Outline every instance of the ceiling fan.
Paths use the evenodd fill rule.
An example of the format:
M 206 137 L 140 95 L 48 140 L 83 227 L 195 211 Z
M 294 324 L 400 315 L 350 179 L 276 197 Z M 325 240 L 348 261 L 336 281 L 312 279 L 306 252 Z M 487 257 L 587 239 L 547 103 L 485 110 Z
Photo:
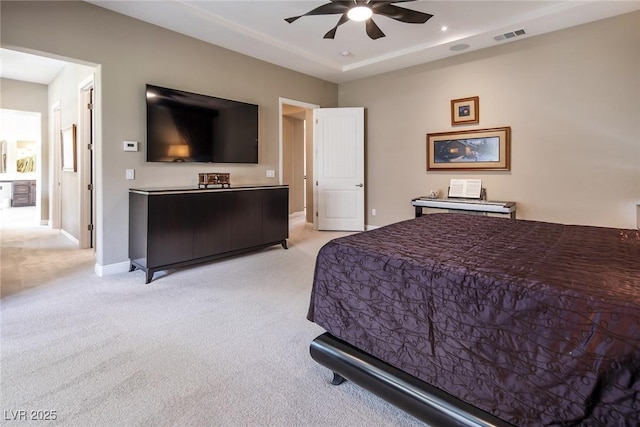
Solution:
M 340 14 L 342 15 L 336 25 L 324 35 L 324 39 L 334 39 L 338 27 L 350 20 L 359 21 L 366 21 L 366 31 L 368 36 L 374 40 L 386 36 L 372 19 L 372 15 L 376 14 L 397 20 L 406 23 L 421 24 L 430 19 L 433 15 L 400 7 L 393 4 L 414 1 L 414 0 L 378 1 L 372 0 L 331 0 L 331 2 L 318 7 L 302 15 L 284 19 L 289 23 L 292 23 L 303 16 L 324 15 Z

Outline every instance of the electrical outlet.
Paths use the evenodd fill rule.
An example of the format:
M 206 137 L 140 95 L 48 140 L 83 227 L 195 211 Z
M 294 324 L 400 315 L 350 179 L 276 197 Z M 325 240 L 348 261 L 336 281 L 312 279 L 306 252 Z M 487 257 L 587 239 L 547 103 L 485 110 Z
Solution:
M 377 211 L 374 207 L 371 211 L 372 216 L 376 216 L 377 215 Z
M 135 170 L 133 169 L 126 169 L 126 179 L 129 180 L 134 180 L 135 178 Z
M 266 173 L 266 177 L 269 178 L 274 178 L 275 176 L 275 170 L 267 170 Z

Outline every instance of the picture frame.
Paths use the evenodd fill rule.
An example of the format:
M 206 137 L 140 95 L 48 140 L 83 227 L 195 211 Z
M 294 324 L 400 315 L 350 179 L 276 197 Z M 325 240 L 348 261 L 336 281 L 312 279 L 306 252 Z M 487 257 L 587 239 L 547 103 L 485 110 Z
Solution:
M 62 171 L 76 172 L 77 168 L 76 141 L 76 125 L 75 124 L 65 129 L 61 130 L 62 167 Z
M 426 140 L 427 156 L 427 171 L 476 171 L 480 170 L 491 171 L 510 171 L 511 141 L 511 127 L 506 127 L 435 133 L 427 134 Z
M 451 121 L 452 125 L 471 124 L 475 124 L 479 123 L 479 96 L 464 98 L 451 100 Z

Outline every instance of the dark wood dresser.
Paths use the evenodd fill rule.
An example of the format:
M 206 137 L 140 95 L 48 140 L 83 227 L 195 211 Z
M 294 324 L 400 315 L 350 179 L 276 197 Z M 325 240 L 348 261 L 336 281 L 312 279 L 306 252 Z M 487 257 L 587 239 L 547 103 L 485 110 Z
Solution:
M 246 187 L 197 189 L 129 189 L 129 245 L 130 271 L 140 269 L 146 272 L 146 284 L 151 281 L 155 272 L 169 268 L 175 268 L 203 262 L 277 244 L 287 248 L 288 228 L 288 186 L 244 186 Z

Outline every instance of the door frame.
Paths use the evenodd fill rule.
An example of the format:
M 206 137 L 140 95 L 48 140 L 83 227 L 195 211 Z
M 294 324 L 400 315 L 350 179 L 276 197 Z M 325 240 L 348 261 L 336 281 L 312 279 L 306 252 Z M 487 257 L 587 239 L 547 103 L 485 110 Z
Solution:
M 50 220 L 49 227 L 53 229 L 61 229 L 61 191 L 60 187 L 61 173 L 61 101 L 57 100 L 51 107 L 51 127 L 52 131 L 51 135 L 50 154 L 50 185 L 49 189 L 50 193 L 50 204 L 49 208 L 50 212 Z
M 279 147 L 278 170 L 278 174 L 279 184 L 282 185 L 283 183 L 282 178 L 283 180 L 283 119 L 282 121 L 283 113 L 283 105 L 290 105 L 303 108 L 312 110 L 321 107 L 318 105 L 309 103 L 290 99 L 281 97 L 279 99 L 279 114 L 278 118 L 279 122 Z
M 279 155 L 278 160 L 278 181 L 281 186 L 283 183 L 283 171 L 284 167 L 283 163 L 284 157 L 283 124 L 283 105 L 288 105 L 302 108 L 313 111 L 313 110 L 321 107 L 319 105 L 280 97 L 279 100 L 279 113 L 278 117 L 279 135 L 279 146 L 278 151 Z M 309 167 L 307 160 L 309 156 L 312 158 L 312 162 L 314 162 L 314 156 L 315 142 L 311 140 L 311 145 L 313 148 L 307 152 L 307 159 L 304 161 L 307 162 L 306 177 L 306 182 L 313 182 L 314 176 L 313 164 Z M 307 210 L 313 208 L 313 213 L 318 208 L 315 205 L 315 200 L 313 202 L 313 206 L 310 206 L 305 199 L 305 203 Z M 316 226 L 316 218 L 315 213 L 312 214 L 314 227 Z M 311 124 L 307 122 L 307 126 L 308 128 Z M 312 134 L 307 131 L 307 135 Z M 315 193 L 315 185 L 313 187 Z M 312 196 L 314 200 L 316 196 Z
M 95 168 L 93 152 L 95 150 L 86 146 L 86 142 L 80 138 L 78 162 L 79 184 L 79 217 L 80 221 L 79 228 L 79 248 L 84 249 L 93 247 L 95 251 L 95 184 L 93 178 Z M 89 117 L 90 122 L 86 123 L 86 118 L 85 111 L 87 106 L 83 105 L 83 92 L 89 90 L 93 90 L 92 102 L 95 106 L 96 89 L 95 88 L 95 73 L 93 73 L 78 85 L 79 100 L 78 101 L 78 110 L 79 124 L 78 135 L 83 135 L 85 126 L 91 126 L 91 138 L 92 146 L 95 147 L 95 107 L 91 111 Z M 93 186 L 93 190 L 88 190 L 90 184 Z M 94 225 L 93 229 L 89 229 L 90 224 Z

